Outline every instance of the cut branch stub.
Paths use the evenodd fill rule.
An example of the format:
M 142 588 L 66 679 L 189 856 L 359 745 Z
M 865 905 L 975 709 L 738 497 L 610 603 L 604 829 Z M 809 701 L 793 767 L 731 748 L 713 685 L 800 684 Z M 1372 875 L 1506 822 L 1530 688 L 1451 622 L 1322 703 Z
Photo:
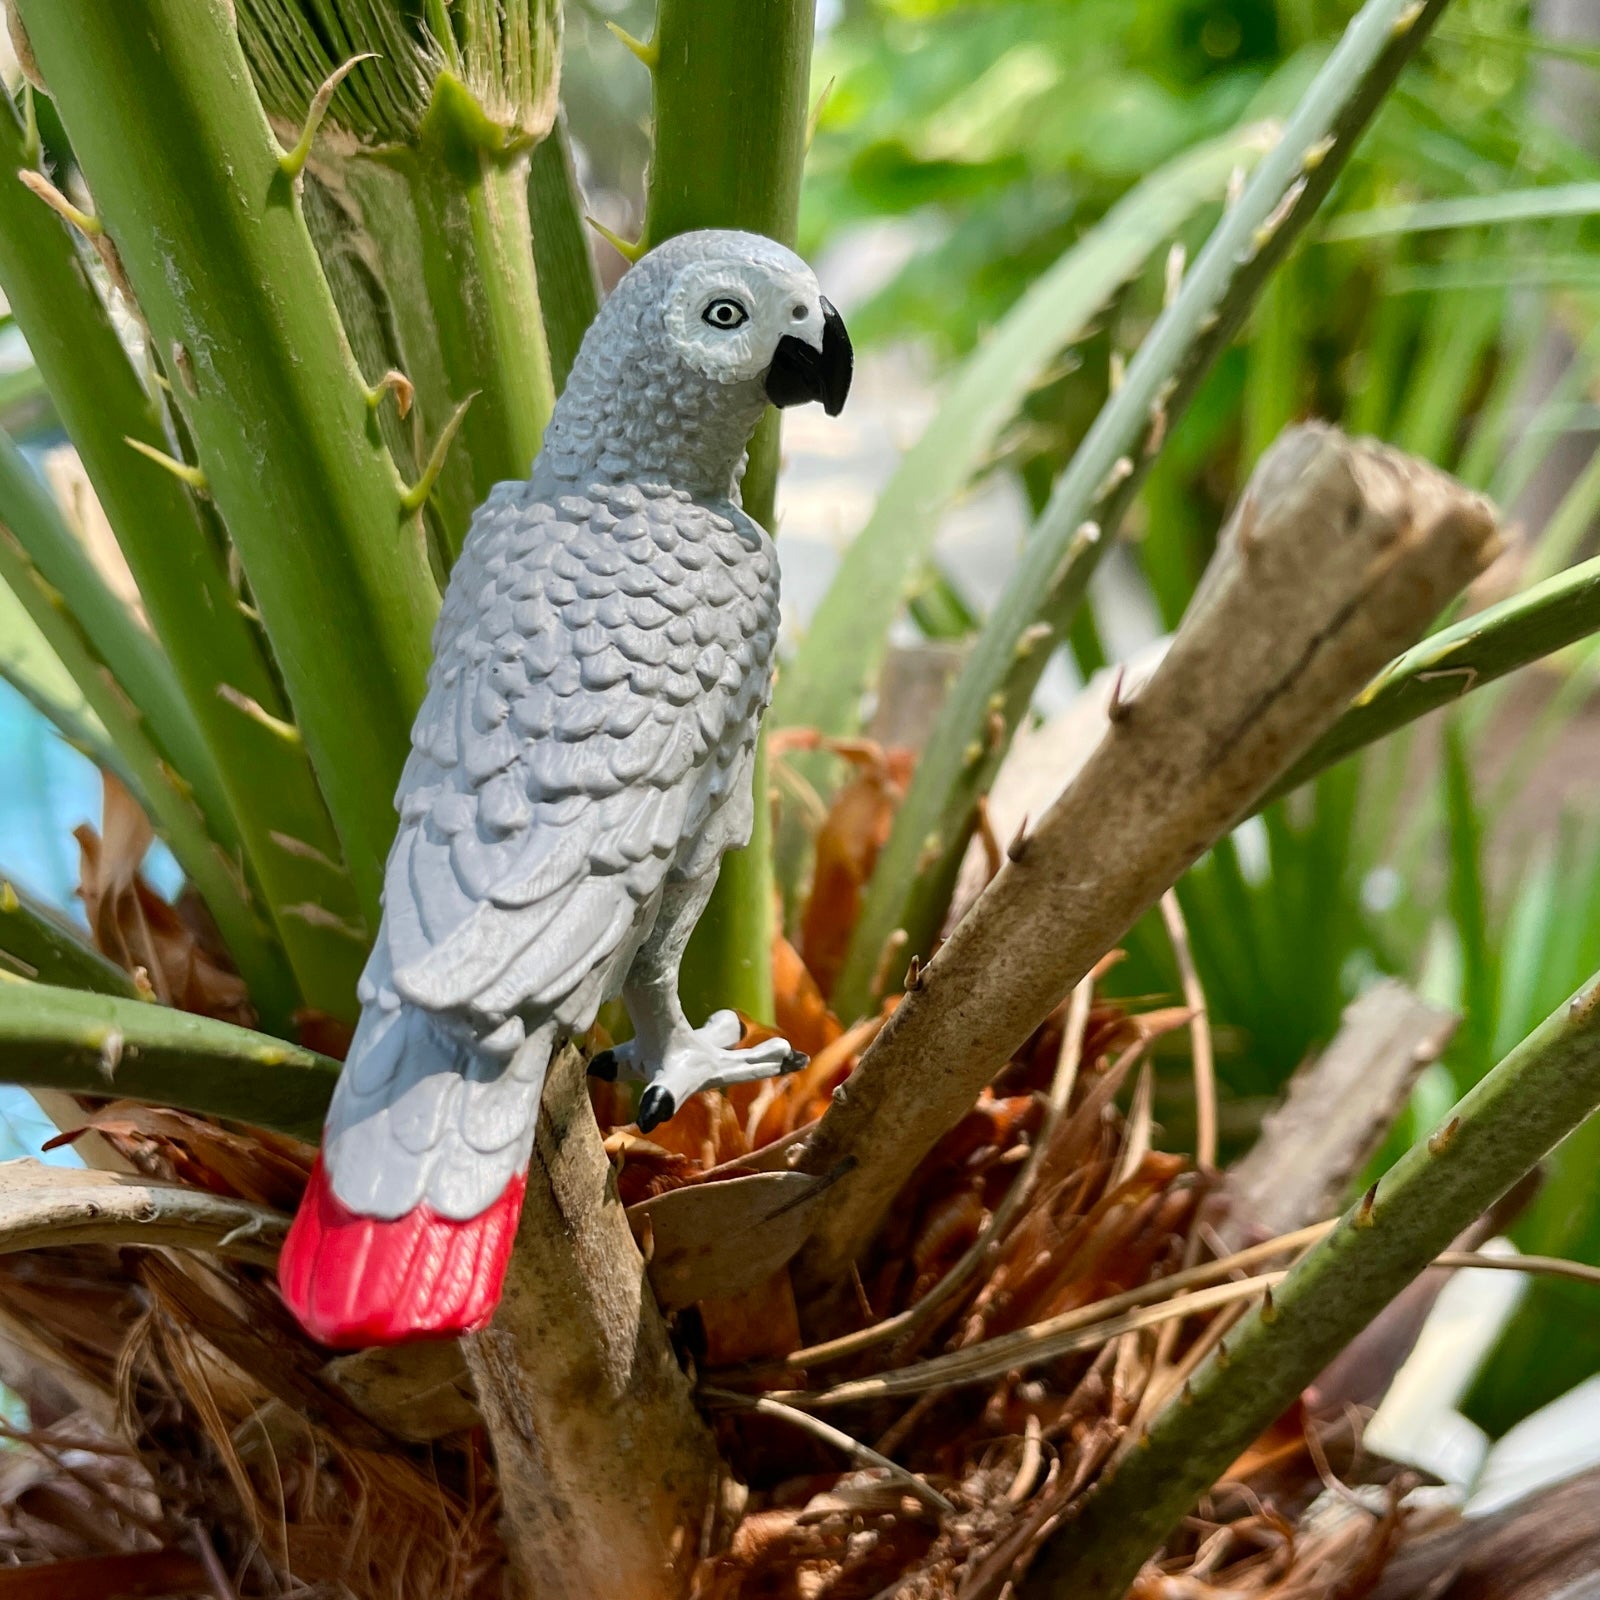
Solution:
M 1489 505 L 1427 464 L 1314 425 L 1285 434 L 1259 465 L 1168 655 L 1139 691 L 1133 715 L 1111 728 L 1090 760 L 1033 831 L 1022 860 L 1007 862 L 895 1013 L 830 1107 L 799 1163 L 813 1173 L 856 1161 L 824 1204 L 802 1264 L 813 1281 L 842 1278 L 914 1168 L 1031 1031 L 1179 875 L 1245 815 L 1284 770 L 1327 728 L 1377 667 L 1419 635 L 1428 622 L 1496 553 L 1500 541 Z

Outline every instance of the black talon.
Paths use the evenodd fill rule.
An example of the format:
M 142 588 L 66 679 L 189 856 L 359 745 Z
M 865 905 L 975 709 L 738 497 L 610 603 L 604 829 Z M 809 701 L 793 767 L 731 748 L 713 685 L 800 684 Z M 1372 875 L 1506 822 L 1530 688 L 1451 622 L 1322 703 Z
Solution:
M 671 1091 L 658 1084 L 652 1084 L 645 1089 L 640 1099 L 636 1120 L 641 1133 L 647 1133 L 673 1116 L 677 1108 L 675 1099 Z
M 590 1059 L 587 1069 L 588 1075 L 608 1082 L 615 1082 L 618 1076 L 619 1066 L 614 1049 L 607 1048 L 598 1052 Z
M 806 1053 L 792 1049 L 780 1070 L 780 1075 L 788 1075 L 805 1068 L 810 1063 L 810 1057 Z

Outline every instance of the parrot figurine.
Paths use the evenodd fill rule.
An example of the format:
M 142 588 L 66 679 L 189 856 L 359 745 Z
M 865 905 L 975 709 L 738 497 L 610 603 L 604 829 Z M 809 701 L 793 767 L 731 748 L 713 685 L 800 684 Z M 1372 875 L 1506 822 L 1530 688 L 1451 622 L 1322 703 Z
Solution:
M 281 1255 L 278 1278 L 286 1303 L 313 1338 L 340 1349 L 458 1335 L 484 1327 L 497 1304 L 518 1221 L 547 1066 L 563 1039 L 586 1031 L 602 1003 L 621 995 L 635 1036 L 591 1066 L 643 1079 L 637 1125 L 648 1132 L 701 1090 L 777 1075 L 805 1062 L 782 1038 L 740 1049 L 741 1021 L 729 1010 L 691 1028 L 677 995 L 680 960 L 728 849 L 747 844 L 753 824 L 753 762 L 759 723 L 769 698 L 779 614 L 779 576 L 773 541 L 738 503 L 746 446 L 765 408 L 817 401 L 837 416 L 851 386 L 853 352 L 842 321 L 802 259 L 764 236 L 724 230 L 682 234 L 643 256 L 622 279 L 588 330 L 527 481 L 499 483 L 475 514 L 433 634 L 434 659 L 397 795 L 398 831 L 386 866 L 383 919 L 358 989 L 362 1013 L 328 1113 L 320 1154 Z

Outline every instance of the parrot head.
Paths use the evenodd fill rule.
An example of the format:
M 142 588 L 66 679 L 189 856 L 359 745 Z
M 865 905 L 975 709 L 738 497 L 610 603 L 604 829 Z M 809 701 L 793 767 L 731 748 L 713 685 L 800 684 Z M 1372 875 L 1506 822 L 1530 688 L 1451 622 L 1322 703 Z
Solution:
M 678 235 L 647 253 L 624 275 L 588 330 L 544 438 L 543 469 L 568 482 L 667 482 L 684 491 L 711 496 L 728 494 L 742 469 L 745 447 L 765 408 L 819 401 L 831 416 L 841 412 L 851 384 L 853 355 L 844 324 L 803 259 L 760 234 L 705 229 Z
M 853 351 L 841 316 L 823 295 L 813 272 L 800 257 L 765 237 L 732 231 L 709 230 L 683 236 L 663 247 L 663 252 L 687 257 L 667 287 L 664 319 L 667 332 L 682 360 L 705 376 L 729 384 L 759 379 L 768 400 L 779 408 L 818 401 L 830 416 L 839 415 L 848 394 L 853 370 Z

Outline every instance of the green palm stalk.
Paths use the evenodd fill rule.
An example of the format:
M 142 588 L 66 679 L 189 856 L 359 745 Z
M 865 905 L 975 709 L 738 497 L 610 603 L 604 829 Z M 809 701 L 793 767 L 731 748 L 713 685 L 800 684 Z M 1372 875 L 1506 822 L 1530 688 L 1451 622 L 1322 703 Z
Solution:
M 91 570 L 75 573 L 76 609 L 66 607 L 61 592 L 36 567 L 23 543 L 5 526 L 0 526 L 0 581 L 22 605 L 57 660 L 76 683 L 133 780 L 134 791 L 212 915 L 266 1025 L 287 1030 L 297 1003 L 295 983 L 281 950 L 262 919 L 236 861 L 209 829 L 191 790 L 155 743 L 133 694 L 135 684 L 148 696 L 150 684 L 169 670 L 152 644 L 149 677 L 128 680 L 126 663 L 113 666 L 94 627 L 113 629 L 119 613 L 132 628 L 132 619 Z M 73 537 L 60 523 L 53 503 L 9 442 L 0 438 L 0 518 L 14 527 L 21 507 L 39 521 L 56 520 L 55 542 L 65 549 Z M 42 548 L 46 541 L 34 536 L 26 545 Z M 100 589 L 99 604 L 89 602 L 95 585 Z
M 158 452 L 169 447 L 156 409 L 134 371 L 68 230 L 22 183 L 0 178 L 0 282 L 110 521 L 171 668 L 184 718 L 198 736 L 173 760 L 209 819 L 220 813 L 228 833 L 212 828 L 231 850 L 236 838 L 279 934 L 306 1004 L 334 1014 L 349 1014 L 363 948 L 356 895 L 341 862 L 338 842 L 301 742 L 286 733 L 288 713 L 255 629 L 237 601 L 222 552 L 185 483 L 130 448 L 130 440 Z M 52 573 L 45 549 L 33 548 L 34 557 L 102 650 L 110 634 L 100 618 L 85 611 L 82 587 Z M 0 108 L 0 170 L 30 166 L 24 127 L 9 111 Z M 129 675 L 119 679 L 159 732 L 160 701 L 146 702 L 143 682 Z M 135 622 L 118 618 L 143 644 L 149 642 Z
M 423 687 L 437 597 L 416 515 L 429 484 L 408 493 L 382 443 L 372 411 L 385 397 L 370 392 L 358 373 L 297 201 L 292 160 L 279 148 L 255 95 L 228 9 L 199 0 L 154 0 L 136 7 L 104 6 L 85 0 L 24 0 L 13 13 L 21 19 L 156 345 L 173 373 L 172 395 L 193 435 L 200 471 L 242 560 L 297 721 L 282 737 L 305 741 L 369 925 L 375 924 L 383 864 L 395 828 L 391 798 Z M 161 139 L 131 138 L 129 129 L 165 129 Z
M 0 676 L 55 728 L 65 742 L 104 770 L 111 771 L 134 793 L 138 786 L 103 725 L 90 707 L 82 689 L 50 647 L 18 597 L 0 583 Z
M 1316 743 L 1275 789 L 1273 798 L 1291 790 L 1323 770 L 1399 728 L 1517 669 L 1600 631 L 1600 558 L 1592 558 L 1437 632 L 1394 661 L 1357 699 L 1348 712 Z
M 435 0 L 409 7 L 392 0 L 341 0 L 331 7 L 302 0 L 239 0 L 240 36 L 267 110 L 282 127 L 297 130 L 323 85 L 351 60 L 367 55 L 331 95 L 316 154 L 356 202 L 375 252 L 424 430 L 434 437 L 467 399 L 472 402 L 436 491 L 449 554 L 457 553 L 472 512 L 497 481 L 527 475 L 554 400 L 529 219 L 528 178 L 531 151 L 554 125 L 562 17 L 556 0 Z
M 307 1140 L 318 1137 L 339 1064 L 301 1047 L 216 1020 L 135 999 L 26 981 L 0 973 L 0 1079 L 26 1087 L 99 1095 L 114 1094 L 249 1123 Z
M 692 229 L 723 226 L 761 233 L 794 245 L 807 132 L 814 8 L 807 0 L 774 0 L 756 7 L 735 0 L 660 0 L 654 41 L 638 51 L 652 69 L 656 133 L 644 240 L 653 244 Z M 774 929 L 771 823 L 763 748 L 757 759 L 755 827 L 748 849 L 725 857 L 716 891 L 688 949 L 681 977 L 684 1003 L 693 1017 L 729 1004 L 760 1020 L 773 1018 L 770 950 Z M 773 411 L 755 434 L 742 487 L 743 506 L 773 532 L 779 445 L 779 417 Z
M 0 875 L 0 971 L 63 987 L 137 999 L 138 992 L 132 977 L 91 948 L 65 919 Z
M 214 759 L 166 656 L 128 607 L 105 583 L 81 541 L 68 526 L 50 493 L 9 437 L 0 433 L 0 529 L 52 591 L 51 604 L 70 614 L 93 645 L 94 654 L 131 703 L 131 714 L 144 723 L 144 735 L 191 794 L 195 814 L 219 845 L 231 854 L 238 849 L 237 826 Z M 28 605 L 29 595 L 13 582 L 18 598 Z
M 554 389 L 562 391 L 583 335 L 598 310 L 598 290 L 569 143 L 560 120 L 534 149 L 529 164 L 528 200 L 533 232 L 533 244 Z

